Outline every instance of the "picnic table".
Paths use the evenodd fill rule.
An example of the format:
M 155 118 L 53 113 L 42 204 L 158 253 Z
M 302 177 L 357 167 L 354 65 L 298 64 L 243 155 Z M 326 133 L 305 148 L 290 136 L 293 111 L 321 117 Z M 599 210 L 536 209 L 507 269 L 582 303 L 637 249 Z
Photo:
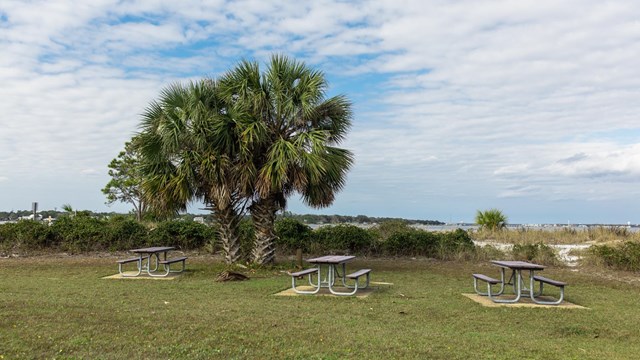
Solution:
M 544 270 L 545 266 L 528 262 L 521 261 L 492 260 L 491 263 L 500 267 L 501 272 L 502 286 L 504 291 L 504 285 L 512 285 L 514 293 L 517 296 L 511 300 L 507 300 L 493 299 L 494 302 L 513 303 L 518 302 L 520 299 L 522 294 L 533 294 L 533 281 L 534 271 L 539 270 Z M 530 286 L 528 289 L 524 281 L 523 275 L 523 271 L 529 271 L 529 279 Z M 511 269 L 511 275 L 508 281 L 504 282 L 506 269 Z
M 180 272 L 184 271 L 187 257 L 180 257 L 168 258 L 167 253 L 172 250 L 175 250 L 175 247 L 149 247 L 147 248 L 142 248 L 129 250 L 129 251 L 138 255 L 137 257 L 117 261 L 119 268 L 119 273 L 124 277 L 132 277 L 139 276 L 143 271 L 150 276 L 157 277 L 165 277 L 172 273 Z M 122 266 L 127 263 L 130 263 L 135 262 L 137 266 L 137 273 L 132 275 L 122 271 Z M 178 262 L 182 263 L 182 267 L 180 271 L 171 270 L 171 264 L 178 263 Z M 158 271 L 159 265 L 162 265 L 164 272 Z
M 496 260 L 491 260 L 492 264 L 500 267 L 500 280 L 481 274 L 473 274 L 474 280 L 474 289 L 478 294 L 490 297 L 493 302 L 500 303 L 516 303 L 521 300 L 523 294 L 530 297 L 533 302 L 540 304 L 556 305 L 562 302 L 564 295 L 564 287 L 566 283 L 541 276 L 536 276 L 534 271 L 541 271 L 545 269 L 544 265 L 537 264 L 524 261 Z M 539 299 L 543 291 L 543 284 L 546 283 L 560 288 L 560 298 L 556 301 L 547 301 Z M 495 297 L 504 294 L 505 289 L 505 285 L 512 285 L 515 298 L 511 299 L 499 299 Z M 478 279 L 487 282 L 487 293 L 483 292 L 478 289 L 477 284 Z M 492 293 L 491 286 L 500 284 L 500 289 L 497 293 Z M 505 272 L 507 269 L 512 270 L 509 279 L 505 282 Z M 528 270 L 528 288 L 522 274 Z M 535 282 L 539 282 L 540 286 L 538 293 L 534 289 Z
M 360 287 L 360 289 L 368 287 L 369 283 L 371 269 L 362 269 L 350 274 L 346 273 L 346 264 L 355 259 L 355 256 L 329 255 L 308 259 L 305 261 L 316 266 L 315 267 L 289 274 L 292 276 L 292 288 L 296 293 L 305 294 L 316 294 L 324 287 L 329 289 L 330 293 L 337 295 L 354 295 Z M 306 275 L 308 276 L 309 282 L 313 289 L 311 290 L 301 290 L 296 287 L 296 278 L 300 277 Z M 335 289 L 336 279 L 340 279 L 343 287 L 354 290 L 350 291 L 341 291 Z M 364 285 L 359 287 L 358 281 L 361 276 L 366 276 L 366 281 Z M 354 281 L 353 285 L 348 285 L 348 279 Z M 315 275 L 316 281 L 312 281 Z

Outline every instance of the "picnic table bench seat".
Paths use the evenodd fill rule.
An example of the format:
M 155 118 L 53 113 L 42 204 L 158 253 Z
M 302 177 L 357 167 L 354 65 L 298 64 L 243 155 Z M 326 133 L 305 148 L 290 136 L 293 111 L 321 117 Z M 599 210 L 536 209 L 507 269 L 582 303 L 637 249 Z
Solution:
M 310 268 L 303 270 L 295 272 L 289 274 L 292 280 L 292 288 L 296 293 L 303 294 L 316 294 L 320 289 L 320 270 L 319 266 L 314 268 Z M 297 288 L 296 283 L 296 279 L 301 277 L 308 274 L 308 279 L 309 283 L 315 290 L 301 290 Z M 317 280 L 316 284 L 313 283 L 313 274 L 316 274 Z
M 136 257 L 134 258 L 133 258 L 117 260 L 119 274 L 124 277 L 132 277 L 140 275 L 140 274 L 142 270 L 142 260 L 140 257 Z M 137 262 L 137 268 L 138 272 L 134 275 L 124 273 L 122 267 L 123 265 L 132 262 Z
M 370 275 L 371 269 L 361 269 L 359 270 L 354 272 L 346 275 L 346 278 L 353 279 L 355 280 L 355 290 L 359 289 L 358 288 L 358 280 L 361 276 L 366 275 L 366 281 L 364 285 L 365 286 L 359 287 L 363 289 L 368 287 L 370 282 Z
M 361 276 L 366 274 L 368 278 L 370 271 L 371 273 L 371 269 L 362 269 L 353 273 L 346 275 L 346 277 L 352 279 L 356 279 L 356 280 Z
M 124 264 L 132 262 L 139 262 L 141 258 L 137 257 L 136 258 L 124 259 L 117 260 L 117 263 L 122 264 Z
M 162 264 L 166 265 L 179 262 L 183 262 L 184 263 L 186 261 L 187 257 L 185 256 L 186 257 L 169 258 L 171 259 L 160 260 L 159 263 Z
M 184 271 L 185 269 L 185 262 L 187 258 L 188 257 L 184 256 L 182 257 L 178 257 L 166 259 L 158 261 L 159 264 L 163 265 L 164 269 L 165 267 L 165 272 L 157 275 L 150 272 L 149 275 L 155 277 L 165 277 L 169 275 L 169 273 L 179 273 Z M 179 262 L 183 263 L 181 269 L 177 271 L 173 271 L 170 269 L 171 265 L 172 264 L 177 263 Z
M 366 281 L 364 285 L 365 286 L 359 287 L 363 289 L 368 287 L 369 286 L 371 269 L 361 269 L 359 270 L 354 272 L 346 275 L 346 278 L 353 279 L 355 280 L 355 290 L 359 289 L 358 288 L 358 281 L 361 276 L 366 275 Z
M 346 292 L 342 292 L 330 289 L 331 293 L 335 295 L 341 295 L 345 296 L 354 295 L 358 289 L 363 289 L 368 287 L 370 282 L 370 275 L 371 269 L 361 269 L 349 274 L 348 274 L 343 278 L 343 285 L 348 288 L 353 290 Z M 364 286 L 359 286 L 359 278 L 364 275 L 366 275 L 366 280 Z M 352 286 L 345 283 L 344 279 L 350 279 L 354 280 L 354 285 Z
M 564 287 L 568 283 L 560 281 L 551 279 L 543 276 L 537 275 L 535 275 L 534 278 L 535 281 L 537 281 L 550 284 L 559 287 Z
M 474 276 L 473 277 L 477 279 L 482 280 L 488 283 L 493 284 L 497 284 L 501 282 L 501 280 L 496 279 L 483 274 L 479 274 L 477 273 L 472 275 Z
M 314 273 L 317 273 L 318 269 L 319 268 L 310 268 L 308 269 L 302 270 L 297 272 L 291 273 L 289 274 L 293 277 L 297 277 L 298 278 L 302 276 Z
M 538 275 L 534 275 L 531 282 L 535 281 L 539 282 L 540 286 L 540 290 L 538 294 L 542 295 L 543 289 L 543 285 L 544 283 L 560 288 L 560 295 L 558 301 L 545 301 L 536 299 L 533 295 L 531 298 L 535 303 L 547 305 L 556 305 L 560 304 L 563 300 L 564 296 L 564 287 L 568 284 L 565 282 L 559 281 L 542 276 Z
M 488 276 L 483 274 L 475 273 L 472 275 L 474 279 L 474 289 L 476 293 L 483 296 L 487 296 L 492 297 L 492 295 L 501 295 L 504 289 L 504 285 L 502 281 Z M 487 292 L 483 292 L 478 289 L 478 280 L 481 280 L 487 283 Z M 491 285 L 501 284 L 501 290 L 495 294 L 492 294 L 491 289 Z

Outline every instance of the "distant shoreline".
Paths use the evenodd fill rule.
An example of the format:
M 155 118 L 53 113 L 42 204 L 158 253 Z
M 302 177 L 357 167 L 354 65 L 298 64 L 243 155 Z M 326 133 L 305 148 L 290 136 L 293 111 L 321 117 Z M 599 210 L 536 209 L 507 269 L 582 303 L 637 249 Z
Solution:
M 561 224 L 551 224 L 507 224 L 506 228 L 510 230 L 526 229 L 555 230 L 563 229 L 584 230 L 591 228 L 605 227 L 612 228 L 627 228 L 633 231 L 640 231 L 640 224 L 577 224 L 573 225 Z M 440 225 L 430 225 L 413 223 L 409 220 L 405 220 L 413 227 L 426 230 L 454 230 L 459 228 L 465 230 L 475 230 L 479 228 L 478 224 L 468 223 L 448 223 Z M 305 223 L 309 226 L 314 229 L 324 226 L 347 225 L 352 225 L 364 228 L 369 228 L 380 224 L 376 222 L 367 223 L 347 222 L 340 222 L 338 223 Z M 0 225 L 10 223 L 15 223 L 21 220 L 0 220 Z

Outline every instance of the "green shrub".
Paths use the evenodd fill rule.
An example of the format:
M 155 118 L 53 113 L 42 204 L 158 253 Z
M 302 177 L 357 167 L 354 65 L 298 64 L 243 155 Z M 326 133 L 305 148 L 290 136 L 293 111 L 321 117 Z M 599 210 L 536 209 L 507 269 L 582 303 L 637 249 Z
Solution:
M 146 246 L 148 241 L 148 231 L 145 226 L 130 216 L 124 216 L 118 215 L 110 218 L 106 223 L 105 233 L 106 237 L 105 242 L 108 249 L 112 251 L 123 250 L 127 250 Z
M 505 258 L 506 256 L 505 252 L 493 246 L 489 245 L 483 246 L 475 246 L 473 251 L 463 253 L 468 256 L 466 256 L 466 260 L 473 260 L 477 262 L 484 262 L 492 260 L 501 259 Z
M 475 248 L 472 240 L 467 232 L 461 229 L 449 232 L 434 232 L 412 228 L 408 227 L 398 227 L 396 232 L 390 233 L 387 239 L 380 239 L 378 245 L 379 250 L 385 255 L 398 256 L 424 256 L 442 259 L 449 259 L 458 257 L 461 254 L 472 254 Z
M 192 221 L 173 220 L 159 223 L 157 227 L 149 232 L 147 245 L 156 246 L 174 246 L 181 249 L 195 249 L 200 248 L 211 242 L 216 238 L 214 229 L 206 225 Z
M 32 220 L 22 220 L 15 223 L 9 223 L 0 225 L 0 246 L 5 249 L 13 248 L 26 250 L 47 248 L 56 245 L 55 237 L 48 225 Z
M 439 238 L 437 258 L 442 259 L 449 259 L 457 256 L 461 254 L 474 253 L 475 247 L 473 241 L 467 232 L 461 229 L 456 229 L 454 231 L 439 233 Z
M 334 226 L 325 226 L 314 230 L 310 248 L 312 252 L 329 251 L 336 251 L 354 253 L 367 253 L 371 251 L 375 240 L 369 231 L 353 225 L 342 224 Z
M 284 218 L 275 222 L 275 232 L 277 236 L 276 242 L 276 246 L 283 251 L 290 252 L 300 248 L 304 251 L 308 250 L 312 235 L 312 229 L 304 223 L 292 218 Z
M 390 221 L 385 221 L 369 229 L 371 233 L 377 241 L 385 241 L 394 234 L 407 231 L 414 230 L 406 221 L 400 220 L 388 220 Z
M 390 235 L 389 238 L 384 241 L 380 244 L 380 248 L 384 254 L 396 256 L 417 256 L 419 255 L 433 257 L 435 254 L 439 243 L 438 234 L 431 232 L 415 229 L 409 229 L 409 230 L 397 232 Z
M 611 246 L 603 245 L 599 246 L 595 245 L 588 248 L 588 255 L 594 257 L 597 265 L 602 265 L 614 267 L 618 267 L 618 264 L 620 264 L 620 256 L 619 251 L 615 248 Z
M 560 263 L 554 250 L 549 246 L 543 243 L 534 243 L 532 244 L 515 244 L 512 249 L 512 254 L 515 260 L 531 261 L 542 264 L 555 265 L 559 265 Z
M 604 245 L 598 246 L 591 246 L 589 250 L 589 255 L 596 258 L 596 262 L 611 267 L 622 270 L 635 271 L 640 271 L 640 242 L 632 241 L 628 241 L 617 247 Z
M 108 248 L 106 232 L 106 222 L 85 215 L 79 216 L 63 216 L 58 218 L 51 227 L 53 233 L 59 243 L 62 250 L 73 252 L 77 252 L 101 250 Z

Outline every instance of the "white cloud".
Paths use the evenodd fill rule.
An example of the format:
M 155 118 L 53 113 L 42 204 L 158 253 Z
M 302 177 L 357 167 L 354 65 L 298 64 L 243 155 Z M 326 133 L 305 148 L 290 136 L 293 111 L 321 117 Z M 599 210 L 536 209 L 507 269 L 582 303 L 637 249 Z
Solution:
M 139 114 L 165 83 L 222 72 L 242 57 L 263 60 L 273 51 L 292 54 L 327 72 L 339 85 L 332 90 L 345 93 L 356 102 L 355 126 L 347 144 L 357 156 L 349 187 L 341 196 L 364 210 L 337 201 L 336 208 L 354 212 L 377 211 L 381 216 L 397 198 L 451 211 L 455 205 L 470 214 L 486 202 L 535 198 L 540 201 L 614 200 L 638 194 L 633 185 L 640 173 L 640 130 L 636 120 L 640 109 L 640 69 L 636 66 L 640 45 L 640 7 L 628 1 L 433 1 L 411 0 L 401 2 L 386 0 L 357 1 L 269 2 L 255 0 L 202 2 L 134 1 L 123 2 L 107 0 L 82 3 L 71 1 L 4 2 L 0 21 L 0 65 L 2 129 L 0 135 L 0 173 L 5 186 L 17 178 L 80 173 L 106 176 L 106 166 L 136 128 Z M 398 202 L 393 211 L 411 212 Z

